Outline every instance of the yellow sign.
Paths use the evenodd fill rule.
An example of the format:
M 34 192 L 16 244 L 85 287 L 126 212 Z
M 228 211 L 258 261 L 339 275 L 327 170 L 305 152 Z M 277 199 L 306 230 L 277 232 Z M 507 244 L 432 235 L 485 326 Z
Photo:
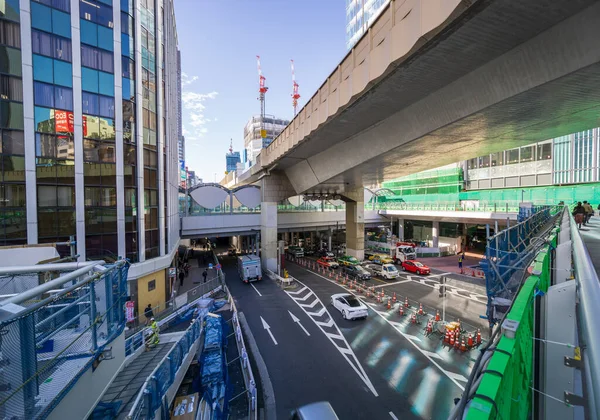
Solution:
M 267 136 L 267 131 L 263 129 L 262 131 L 261 129 L 261 138 L 266 138 Z

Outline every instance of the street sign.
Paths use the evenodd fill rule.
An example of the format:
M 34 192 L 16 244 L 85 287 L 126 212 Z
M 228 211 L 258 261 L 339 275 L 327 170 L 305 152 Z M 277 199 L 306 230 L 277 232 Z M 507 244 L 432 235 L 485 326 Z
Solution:
M 216 265 L 216 269 L 218 270 L 222 268 L 220 263 Z
M 134 301 L 127 301 L 125 305 L 126 307 L 126 322 L 130 322 L 134 320 L 134 308 L 135 304 Z
M 209 263 L 208 267 L 209 269 L 213 269 L 213 264 L 211 263 Z
M 169 277 L 176 277 L 176 268 L 172 267 L 170 268 L 169 269 Z

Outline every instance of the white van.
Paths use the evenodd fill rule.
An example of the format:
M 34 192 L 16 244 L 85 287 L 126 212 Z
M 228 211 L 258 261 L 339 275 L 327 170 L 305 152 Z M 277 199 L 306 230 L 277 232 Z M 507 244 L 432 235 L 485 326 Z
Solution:
M 248 283 L 253 281 L 257 281 L 262 279 L 262 274 L 260 257 L 253 255 L 244 255 L 238 257 L 238 272 L 240 277 L 243 282 Z

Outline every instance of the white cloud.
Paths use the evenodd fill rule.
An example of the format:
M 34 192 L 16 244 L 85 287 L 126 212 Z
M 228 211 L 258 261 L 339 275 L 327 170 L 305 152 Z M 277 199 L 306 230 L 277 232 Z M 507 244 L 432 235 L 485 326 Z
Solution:
M 212 120 L 205 115 L 206 106 L 206 102 L 214 99 L 218 96 L 218 92 L 214 91 L 207 93 L 200 93 L 192 91 L 188 86 L 195 82 L 199 78 L 196 76 L 191 77 L 185 73 L 182 73 L 182 99 L 183 121 L 184 126 L 183 131 L 187 141 L 196 142 L 208 132 L 207 124 Z

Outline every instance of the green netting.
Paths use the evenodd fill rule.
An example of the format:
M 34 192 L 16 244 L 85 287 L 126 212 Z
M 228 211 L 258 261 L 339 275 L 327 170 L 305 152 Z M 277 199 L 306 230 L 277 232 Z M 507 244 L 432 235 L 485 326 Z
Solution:
M 397 194 L 403 196 L 430 194 L 448 194 L 460 192 L 463 184 L 463 172 L 461 167 L 456 168 L 442 169 L 421 172 L 413 174 L 387 182 L 382 183 L 383 188 L 389 188 Z
M 528 277 L 516 298 L 507 319 L 518 321 L 519 325 L 514 338 L 502 337 L 496 347 L 504 352 L 496 351 L 492 357 L 479 385 L 471 402 L 466 415 L 466 420 L 503 419 L 511 419 L 524 420 L 531 417 L 533 354 L 534 318 L 534 297 L 537 289 L 546 292 L 550 283 L 550 256 L 549 247 L 545 247 L 536 257 L 532 265 L 542 273 L 538 276 L 533 275 Z M 551 246 L 555 248 L 557 235 L 553 236 Z M 487 398 L 494 400 L 495 406 L 490 402 Z M 493 372 L 499 372 L 501 376 Z
M 563 200 L 567 204 L 577 201 L 586 201 L 594 203 L 600 202 L 600 183 L 591 183 L 585 184 L 563 186 L 530 187 L 490 190 L 462 191 L 459 195 L 460 200 L 502 201 L 519 201 L 523 200 L 540 204 L 556 204 Z

